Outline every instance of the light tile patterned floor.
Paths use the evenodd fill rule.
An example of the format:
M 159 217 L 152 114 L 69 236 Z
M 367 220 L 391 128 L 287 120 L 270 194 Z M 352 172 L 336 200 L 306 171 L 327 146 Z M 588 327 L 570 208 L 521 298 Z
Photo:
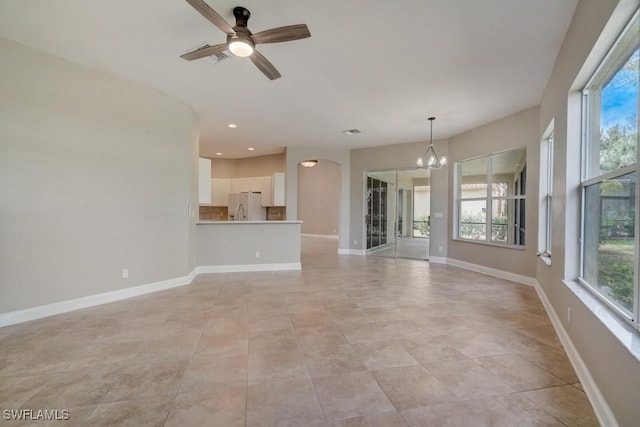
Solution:
M 71 420 L 50 425 L 211 426 L 451 426 L 598 425 L 590 405 L 533 288 L 450 267 L 419 261 L 336 255 L 336 240 L 303 238 L 303 272 L 267 272 L 200 276 L 193 285 L 0 329 L 0 409 L 69 409 Z M 1 426 L 26 425 L 1 418 Z

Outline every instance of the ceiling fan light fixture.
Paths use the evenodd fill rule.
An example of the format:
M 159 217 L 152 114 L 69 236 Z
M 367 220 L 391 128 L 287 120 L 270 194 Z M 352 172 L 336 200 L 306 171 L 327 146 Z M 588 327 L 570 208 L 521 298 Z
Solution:
M 255 49 L 256 44 L 269 43 L 277 43 L 303 39 L 311 36 L 306 24 L 291 25 L 273 28 L 253 34 L 249 29 L 247 24 L 251 14 L 249 10 L 243 7 L 239 6 L 233 8 L 233 14 L 236 19 L 236 25 L 232 26 L 203 0 L 186 0 L 193 8 L 227 35 L 226 42 L 212 46 L 206 45 L 179 56 L 188 61 L 219 55 L 228 49 L 234 56 L 243 57 L 250 57 L 252 63 L 270 80 L 279 79 L 281 75 L 271 62 Z
M 247 57 L 254 53 L 254 47 L 252 43 L 248 40 L 236 36 L 234 37 L 229 37 L 228 46 L 229 49 L 232 54 L 239 57 Z
M 300 162 L 300 165 L 304 167 L 309 168 L 316 166 L 318 162 L 318 160 L 307 160 Z

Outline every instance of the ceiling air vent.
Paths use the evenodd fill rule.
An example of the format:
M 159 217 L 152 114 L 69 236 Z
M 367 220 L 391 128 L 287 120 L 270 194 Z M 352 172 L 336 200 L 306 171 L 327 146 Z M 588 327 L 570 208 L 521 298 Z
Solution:
M 230 58 L 230 53 L 227 49 L 225 51 L 214 54 L 204 58 L 204 60 L 214 64 L 221 62 Z M 204 44 L 200 46 L 197 48 L 210 47 L 210 45 L 208 44 Z
M 348 130 L 344 130 L 343 133 L 347 135 L 356 135 L 362 133 L 359 129 L 350 129 Z

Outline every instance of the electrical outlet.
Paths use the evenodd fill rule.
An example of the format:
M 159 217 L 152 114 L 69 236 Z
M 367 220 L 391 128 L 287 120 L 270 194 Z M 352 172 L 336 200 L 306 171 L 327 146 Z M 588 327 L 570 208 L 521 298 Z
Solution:
M 258 258 L 260 257 L 260 251 L 255 251 L 255 257 Z
M 353 243 L 353 245 L 357 245 L 357 240 L 354 240 Z
M 443 247 L 441 246 L 438 247 L 439 252 L 442 252 L 443 251 Z
M 129 273 L 128 269 L 123 269 L 122 272 L 122 278 L 125 279 L 129 277 Z
M 569 306 L 567 310 L 567 315 L 568 323 L 571 323 L 571 309 Z

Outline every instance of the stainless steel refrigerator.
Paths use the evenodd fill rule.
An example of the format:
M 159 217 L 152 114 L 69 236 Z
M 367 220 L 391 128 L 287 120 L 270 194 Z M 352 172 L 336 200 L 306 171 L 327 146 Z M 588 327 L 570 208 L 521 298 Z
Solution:
M 266 208 L 261 205 L 261 193 L 247 192 L 240 193 L 229 193 L 228 200 L 228 221 L 255 221 L 266 220 Z

